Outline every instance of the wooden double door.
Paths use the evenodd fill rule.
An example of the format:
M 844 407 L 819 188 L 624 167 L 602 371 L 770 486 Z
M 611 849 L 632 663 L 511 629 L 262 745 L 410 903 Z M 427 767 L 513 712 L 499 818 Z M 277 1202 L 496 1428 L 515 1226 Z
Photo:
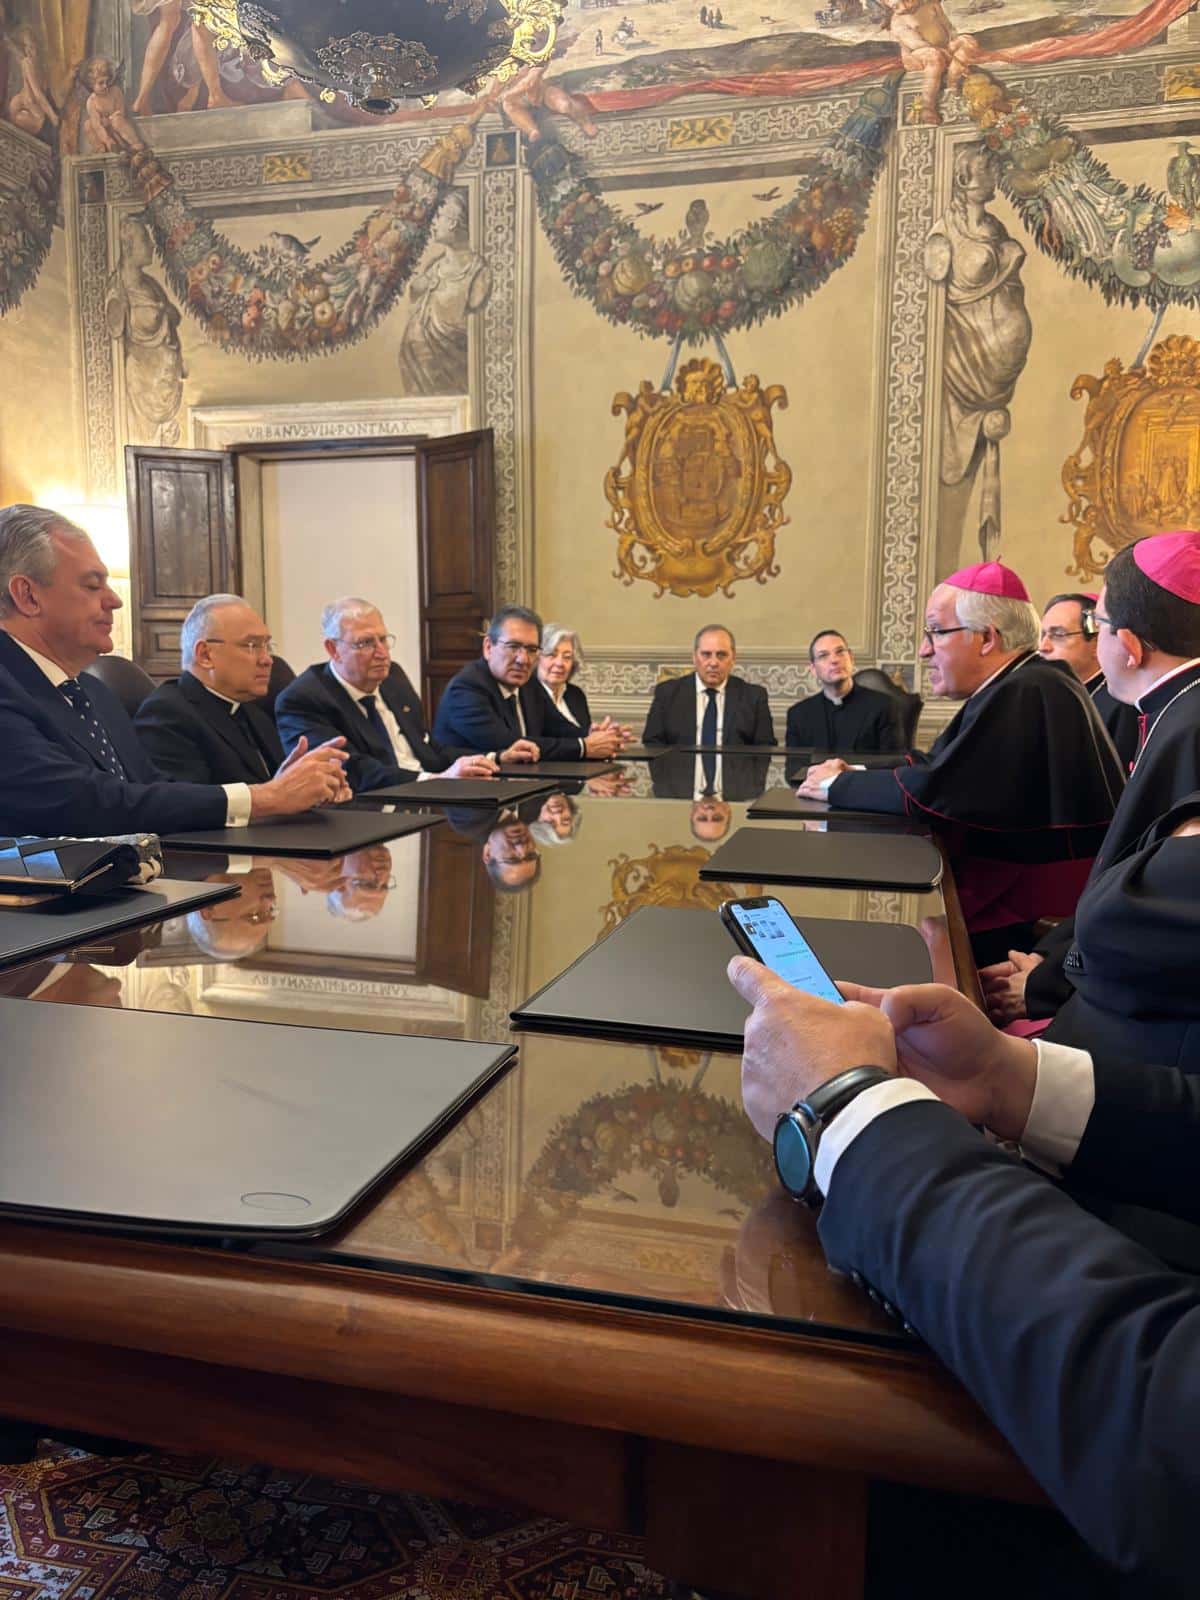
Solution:
M 134 658 L 157 682 L 178 674 L 180 625 L 197 600 L 213 592 L 242 594 L 262 611 L 276 635 L 281 621 L 272 615 L 263 565 L 264 489 L 269 469 L 282 463 L 412 463 L 400 481 L 411 484 L 412 504 L 387 501 L 372 508 L 370 533 L 383 575 L 390 547 L 397 561 L 412 561 L 414 536 L 418 594 L 413 620 L 420 660 L 401 659 L 405 670 L 420 681 L 426 715 L 431 720 L 444 685 L 462 666 L 479 655 L 481 630 L 495 606 L 493 448 L 490 429 L 438 438 L 398 438 L 241 444 L 222 451 L 126 447 L 127 486 L 131 529 L 132 626 Z M 340 555 L 351 552 L 356 535 L 366 533 L 334 515 L 328 530 L 331 575 L 326 602 L 347 591 L 336 579 Z M 300 670 L 311 657 L 302 651 L 292 666 Z M 313 617 L 313 655 L 319 634 Z

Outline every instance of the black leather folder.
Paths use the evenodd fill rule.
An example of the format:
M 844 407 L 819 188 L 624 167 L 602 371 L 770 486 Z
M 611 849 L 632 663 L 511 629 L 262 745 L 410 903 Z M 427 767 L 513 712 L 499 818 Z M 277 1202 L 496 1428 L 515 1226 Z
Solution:
M 514 780 L 525 777 L 555 779 L 589 779 L 609 774 L 619 769 L 619 758 L 611 761 L 552 761 L 506 765 L 500 768 L 501 779 Z
M 444 820 L 440 815 L 413 811 L 386 812 L 330 807 L 287 818 L 277 818 L 237 828 L 208 829 L 162 835 L 162 844 L 173 849 L 205 850 L 227 854 L 262 854 L 322 858 L 329 858 L 439 824 Z
M 728 982 L 725 968 L 737 949 L 716 913 L 676 908 L 643 907 L 511 1014 L 517 1030 L 684 1045 L 717 1050 L 740 1050 L 747 1006 Z M 932 967 L 927 949 L 915 927 L 799 917 L 796 922 L 831 975 L 877 987 L 931 981 Z
M 356 803 L 379 802 L 410 808 L 433 806 L 470 806 L 497 807 L 515 805 L 538 795 L 552 792 L 556 786 L 550 775 L 512 782 L 506 777 L 498 779 L 437 779 L 365 791 L 356 796 Z
M 423 1151 L 514 1058 L 513 1046 L 132 1011 L 0 1000 L 0 1032 L 5 1040 L 0 1079 L 0 1215 L 84 1226 L 229 1237 L 312 1236 L 335 1226 L 381 1179 Z
M 747 815 L 749 819 L 813 821 L 850 820 L 875 824 L 881 829 L 926 833 L 930 832 L 925 824 L 897 814 L 854 810 L 830 806 L 828 802 L 798 797 L 792 788 L 785 786 L 769 788 L 749 805 Z
M 929 839 L 893 830 L 851 834 L 746 827 L 738 831 L 720 847 L 700 870 L 700 878 L 735 883 L 792 884 L 852 888 L 882 888 L 914 893 L 926 892 L 936 887 L 942 876 L 942 857 Z
M 102 947 L 106 937 L 139 925 L 163 920 L 238 894 L 237 884 L 181 882 L 160 878 L 149 888 L 120 889 L 100 900 L 68 897 L 23 908 L 0 907 L 0 967 L 8 967 L 79 945 Z M 103 950 L 98 948 L 91 959 L 105 965 Z

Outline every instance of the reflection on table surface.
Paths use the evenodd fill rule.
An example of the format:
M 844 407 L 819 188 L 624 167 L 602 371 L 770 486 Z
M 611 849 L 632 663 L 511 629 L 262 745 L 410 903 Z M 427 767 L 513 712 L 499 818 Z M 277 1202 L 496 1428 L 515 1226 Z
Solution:
M 236 884 L 238 897 L 121 937 L 118 955 L 79 950 L 0 975 L 0 992 L 45 1000 L 360 1030 L 508 1041 L 509 1011 L 644 905 L 678 907 L 711 916 L 722 899 L 756 889 L 700 881 L 699 871 L 722 840 L 745 821 L 747 801 L 705 796 L 656 797 L 645 766 L 497 812 L 462 810 L 443 826 L 329 861 L 182 853 L 168 858 L 168 875 Z M 340 1234 L 291 1249 L 315 1260 L 348 1260 L 603 1299 L 611 1297 L 718 1317 L 769 1319 L 774 1325 L 839 1330 L 849 1338 L 894 1340 L 897 1332 L 862 1295 L 827 1271 L 807 1212 L 779 1199 L 768 1150 L 740 1111 L 739 1059 L 690 1049 L 520 1035 L 520 1061 L 419 1164 L 397 1180 Z M 931 950 L 936 976 L 954 982 L 941 895 L 772 887 L 792 914 L 906 924 L 919 928 Z M 780 779 L 764 769 L 758 787 Z

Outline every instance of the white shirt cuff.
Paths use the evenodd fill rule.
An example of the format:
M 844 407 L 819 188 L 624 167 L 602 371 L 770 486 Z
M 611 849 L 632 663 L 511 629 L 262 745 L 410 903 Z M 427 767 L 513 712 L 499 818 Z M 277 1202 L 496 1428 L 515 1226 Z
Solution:
M 814 1171 L 815 1180 L 823 1194 L 827 1193 L 836 1163 L 849 1144 L 877 1117 L 898 1106 L 920 1100 L 938 1101 L 938 1096 L 913 1079 L 897 1078 L 862 1091 L 834 1119 L 822 1136 L 818 1148 Z
M 250 786 L 244 783 L 223 785 L 227 800 L 227 812 L 225 826 L 229 828 L 245 827 L 249 822 L 252 808 Z
M 227 859 L 227 872 L 231 875 L 244 875 L 255 869 L 257 858 L 251 855 L 239 854 L 231 854 Z
M 1058 1176 L 1074 1159 L 1095 1103 L 1095 1081 L 1093 1064 L 1089 1052 L 1037 1038 L 1038 1071 L 1029 1117 L 1019 1143 L 1022 1155 L 1053 1176 Z
M 429 780 L 443 775 L 422 769 L 418 774 L 416 782 Z

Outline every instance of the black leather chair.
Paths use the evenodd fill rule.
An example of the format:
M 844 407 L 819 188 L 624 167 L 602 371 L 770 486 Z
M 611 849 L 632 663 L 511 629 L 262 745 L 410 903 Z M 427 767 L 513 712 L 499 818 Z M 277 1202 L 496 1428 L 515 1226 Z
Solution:
M 114 653 L 101 656 L 84 670 L 97 678 L 117 696 L 127 713 L 132 718 L 145 700 L 157 687 L 155 681 L 135 662 Z
M 901 720 L 905 749 L 911 749 L 915 739 L 917 726 L 924 702 L 920 695 L 910 693 L 897 684 L 890 676 L 879 669 L 867 667 L 855 673 L 855 683 L 863 687 L 889 694 L 897 703 Z
M 287 662 L 281 656 L 273 656 L 270 678 L 267 693 L 257 701 L 273 718 L 276 698 L 295 678 L 296 674 Z

